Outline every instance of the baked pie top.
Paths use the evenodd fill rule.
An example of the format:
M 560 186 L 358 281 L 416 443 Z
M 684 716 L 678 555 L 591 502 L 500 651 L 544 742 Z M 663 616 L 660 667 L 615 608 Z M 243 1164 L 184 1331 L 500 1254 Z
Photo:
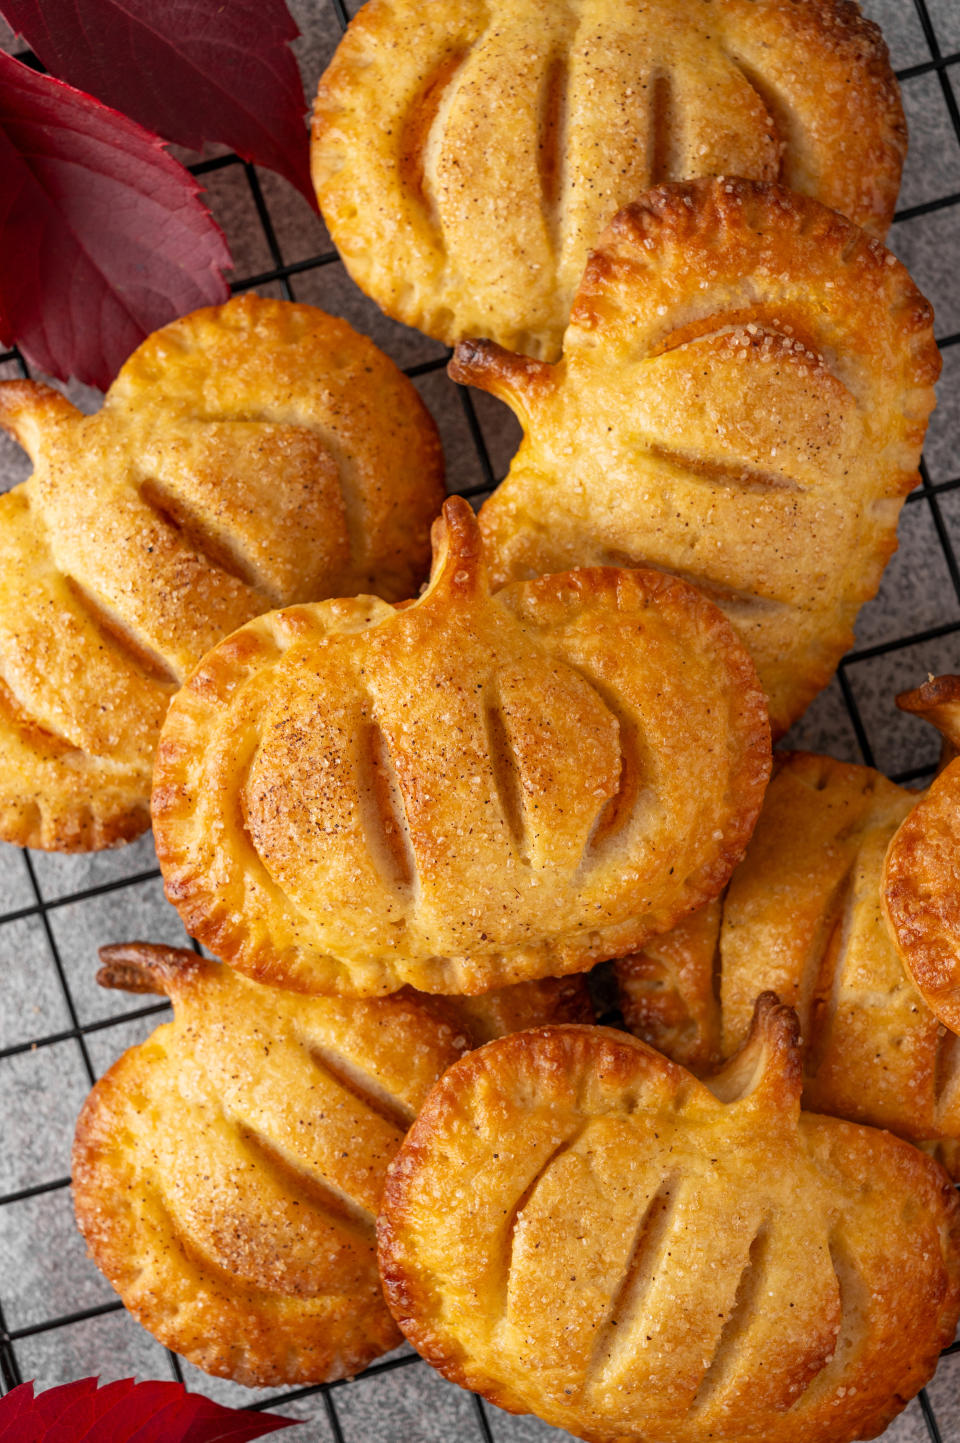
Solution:
M 0 382 L 0 423 L 28 449 L 36 467 L 29 480 L 0 499 L 0 838 L 26 845 L 75 851 L 112 845 L 136 835 L 148 825 L 149 779 L 158 732 L 171 693 L 219 638 L 270 607 L 356 589 L 374 590 L 394 601 L 412 593 L 427 567 L 429 525 L 443 500 L 442 461 L 436 430 L 411 384 L 375 346 L 343 322 L 311 307 L 247 296 L 187 316 L 149 337 L 123 366 L 96 416 L 81 415 L 59 392 L 29 381 Z
M 940 365 L 929 307 L 895 258 L 845 220 L 802 196 L 740 180 L 706 180 L 656 189 L 615 217 L 589 262 L 575 302 L 561 362 L 550 366 L 482 342 L 459 345 L 450 369 L 453 378 L 487 389 L 513 406 L 526 433 L 506 479 L 482 508 L 481 525 L 495 585 L 577 565 L 653 566 L 690 579 L 712 597 L 735 625 L 753 657 L 769 699 L 774 732 L 783 733 L 834 673 L 861 604 L 874 594 L 895 544 L 899 506 L 918 478 L 916 470 Z
M 490 1044 L 455 1063 L 433 1088 L 388 1172 L 377 1235 L 386 1300 L 409 1341 L 443 1374 L 513 1412 L 529 1412 L 594 1443 L 744 1443 L 844 1443 L 880 1432 L 933 1373 L 940 1348 L 953 1338 L 960 1307 L 960 1203 L 943 1169 L 908 1144 L 876 1130 L 800 1112 L 796 1016 L 767 993 L 760 1001 L 747 1045 L 708 1086 L 629 1035 L 603 1028 L 561 1027 L 530 1030 Z
M 478 992 L 529 978 L 580 971 L 662 929 L 720 889 L 747 842 L 770 770 L 765 706 L 749 659 L 719 611 L 691 586 L 656 573 L 587 569 L 490 593 L 475 517 L 465 500 L 450 498 L 437 525 L 431 585 L 416 603 L 398 609 L 366 596 L 274 612 L 237 631 L 207 656 L 171 705 L 158 752 L 153 799 L 155 839 L 168 893 L 190 931 L 231 964 L 262 980 L 311 992 L 386 993 L 407 982 L 427 992 Z
M 391 315 L 447 342 L 479 335 L 534 356 L 555 359 L 589 249 L 617 210 L 657 183 L 720 173 L 781 182 L 851 217 L 873 234 L 883 238 L 892 218 L 907 141 L 898 89 L 880 33 L 851 0 L 543 0 L 371 0 L 356 15 L 320 83 L 313 119 L 312 168 L 321 210 L 351 276 Z
M 163 1342 L 208 1371 L 254 1386 L 316 1382 L 351 1374 L 401 1340 L 382 1300 L 375 1253 L 374 1222 L 386 1168 L 427 1091 L 446 1066 L 482 1037 L 501 1035 L 494 1021 L 475 1029 L 450 998 L 443 1007 L 410 991 L 371 1001 L 302 998 L 262 987 L 191 951 L 136 943 L 101 949 L 103 985 L 170 995 L 175 1017 L 122 1057 L 95 1086 L 77 1124 L 72 1186 L 78 1221 L 94 1258 L 135 1316 Z M 583 1016 L 585 988 L 580 980 L 522 985 L 515 996 L 491 993 L 490 1006 L 535 1021 Z

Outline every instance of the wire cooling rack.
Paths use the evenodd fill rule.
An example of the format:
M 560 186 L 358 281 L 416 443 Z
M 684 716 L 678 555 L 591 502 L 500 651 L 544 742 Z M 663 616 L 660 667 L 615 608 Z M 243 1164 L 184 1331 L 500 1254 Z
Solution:
M 86 1256 L 72 1223 L 67 1176 L 74 1119 L 89 1087 L 124 1049 L 148 1035 L 167 1003 L 132 1008 L 122 994 L 100 992 L 93 982 L 98 944 L 135 938 L 184 943 L 180 922 L 164 900 L 149 836 L 120 851 L 66 858 L 0 846 L 0 958 L 4 998 L 0 1016 L 0 1369 L 4 1391 L 31 1376 L 43 1387 L 87 1374 L 176 1378 L 220 1401 L 279 1411 L 306 1421 L 289 1438 L 307 1443 L 446 1443 L 453 1438 L 488 1443 L 544 1443 L 568 1436 L 531 1418 L 514 1418 L 447 1384 L 407 1349 L 387 1356 L 352 1382 L 258 1394 L 206 1376 L 159 1345 L 134 1323 Z M 890 243 L 934 304 L 945 372 L 918 487 L 904 508 L 900 544 L 878 597 L 861 613 L 856 646 L 842 662 L 836 679 L 792 732 L 791 743 L 879 767 L 900 782 L 921 783 L 935 767 L 936 742 L 918 722 L 895 711 L 894 694 L 936 672 L 960 670 L 960 253 L 960 0 L 868 0 L 865 9 L 882 24 L 902 86 L 911 132 L 911 151 Z M 443 373 L 449 353 L 441 346 L 384 318 L 350 283 L 322 225 L 286 183 L 226 153 L 195 162 L 238 262 L 233 288 L 317 303 L 369 333 L 414 379 L 442 430 L 451 488 L 479 500 L 504 473 L 519 435 L 512 417 L 498 403 L 454 386 Z M 960 1443 L 960 1342 L 947 1349 L 935 1379 L 884 1436 L 888 1443 Z M 293 0 L 304 37 L 298 49 L 310 92 L 351 14 L 342 0 Z M 13 446 L 0 445 L 0 490 L 24 478 L 29 467 Z M 0 376 L 30 374 L 17 351 L 0 354 Z M 73 387 L 78 405 L 98 399 Z

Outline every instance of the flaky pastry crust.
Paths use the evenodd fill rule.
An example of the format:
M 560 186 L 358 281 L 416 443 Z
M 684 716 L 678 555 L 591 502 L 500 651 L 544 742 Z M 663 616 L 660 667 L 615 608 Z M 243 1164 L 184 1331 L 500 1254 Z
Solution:
M 429 588 L 414 605 L 395 609 L 368 596 L 275 612 L 238 631 L 207 656 L 171 705 L 158 751 L 152 807 L 156 843 L 167 891 L 191 935 L 256 979 L 311 992 L 386 993 L 406 983 L 428 992 L 473 994 L 522 980 L 587 970 L 598 959 L 622 953 L 720 890 L 747 842 L 769 773 L 769 735 L 763 699 L 748 657 L 719 611 L 690 586 L 656 573 L 588 569 L 490 593 L 474 513 L 462 498 L 449 499 L 435 528 L 435 560 Z
M 386 1168 L 432 1082 L 468 1047 L 500 1032 L 495 1024 L 474 1029 L 450 999 L 441 1015 L 435 1001 L 408 991 L 371 1002 L 306 999 L 262 987 L 191 951 L 134 943 L 101 949 L 103 985 L 170 995 L 175 1019 L 123 1055 L 92 1091 L 78 1123 L 72 1164 L 76 1217 L 95 1261 L 141 1323 L 166 1345 L 207 1371 L 253 1386 L 316 1383 L 354 1373 L 401 1340 L 382 1299 L 375 1258 L 374 1221 Z M 533 1020 L 583 1015 L 585 987 L 579 983 L 523 985 L 517 998 L 492 993 L 491 1004 Z
M 835 213 L 776 187 L 735 180 L 711 180 L 659 188 L 618 214 L 591 257 L 575 303 L 561 361 L 552 367 L 480 342 L 459 345 L 450 369 L 454 379 L 484 388 L 512 405 L 526 433 L 507 477 L 481 510 L 481 525 L 496 585 L 575 565 L 650 565 L 694 581 L 723 608 L 751 652 L 768 696 L 774 732 L 783 733 L 834 673 L 861 604 L 873 595 L 894 548 L 899 507 L 913 484 L 940 365 L 929 307 L 895 258 Z
M 957 920 L 958 862 L 960 851 L 960 767 L 952 763 L 924 796 L 897 786 L 872 769 L 799 752 L 780 757 L 751 841 L 723 896 L 616 966 L 624 1015 L 630 1030 L 680 1063 L 707 1075 L 743 1044 L 757 995 L 770 988 L 798 1010 L 803 1037 L 804 1106 L 891 1130 L 915 1142 L 960 1143 L 960 1015 L 953 1004 L 960 975 L 960 925 Z M 899 701 L 943 727 L 949 726 L 947 696 L 960 701 L 960 679 L 940 678 Z
M 884 864 L 883 897 L 886 916 L 904 965 L 929 1008 L 952 1033 L 960 1034 L 960 758 L 960 675 L 934 678 L 920 688 L 897 699 L 902 709 L 928 718 L 944 734 L 944 768 L 892 838 Z M 955 1041 L 951 1081 L 957 1093 L 958 1135 L 960 1131 L 960 1041 Z
M 537 1028 L 488 1045 L 455 1064 L 434 1087 L 389 1170 L 377 1235 L 386 1300 L 408 1339 L 442 1374 L 513 1412 L 530 1412 L 593 1443 L 844 1443 L 878 1434 L 933 1373 L 941 1347 L 953 1338 L 960 1306 L 960 1203 L 943 1169 L 910 1145 L 881 1132 L 799 1111 L 800 1073 L 795 1014 L 765 994 L 745 1048 L 708 1087 L 636 1039 L 604 1028 Z
M 126 362 L 96 415 L 84 416 L 53 389 L 28 381 L 0 382 L 0 422 L 30 453 L 36 469 L 27 482 L 0 498 L 0 838 L 23 845 L 70 851 L 114 846 L 147 828 L 152 758 L 169 698 L 207 649 L 227 633 L 270 607 L 363 588 L 396 600 L 412 593 L 427 568 L 429 526 L 444 497 L 438 435 L 413 386 L 369 340 L 317 309 L 245 295 L 223 306 L 197 311 L 150 336 Z
M 899 94 L 880 32 L 849 0 L 484 0 L 370 0 L 356 15 L 320 83 L 313 121 L 312 170 L 321 210 L 352 277 L 391 315 L 448 343 L 479 335 L 535 357 L 555 359 L 589 249 L 615 212 L 656 183 L 726 173 L 782 183 L 837 209 L 882 239 L 893 217 L 907 134 Z

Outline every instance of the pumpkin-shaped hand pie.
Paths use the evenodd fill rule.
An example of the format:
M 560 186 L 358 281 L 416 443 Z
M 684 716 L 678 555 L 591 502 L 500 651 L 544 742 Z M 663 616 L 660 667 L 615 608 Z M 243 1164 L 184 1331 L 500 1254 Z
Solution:
M 589 249 L 615 212 L 655 183 L 726 173 L 776 181 L 816 197 L 882 238 L 892 218 L 907 140 L 899 94 L 880 33 L 850 0 L 454 0 L 369 0 L 351 24 L 319 86 L 313 125 L 312 170 L 321 210 L 351 275 L 388 313 L 447 342 L 480 335 L 535 356 L 555 357 Z
M 743 1045 L 757 995 L 770 988 L 798 1010 L 803 1038 L 805 1107 L 888 1128 L 913 1141 L 960 1140 L 960 1014 L 954 1001 L 960 977 L 960 925 L 957 920 L 958 862 L 960 855 L 960 763 L 949 766 L 924 797 L 905 790 L 871 769 L 798 752 L 780 759 L 750 844 L 724 895 L 616 967 L 624 1016 L 631 1031 L 698 1073 L 709 1072 Z M 944 727 L 949 724 L 948 699 L 960 700 L 960 679 L 943 677 L 899 701 Z M 950 966 L 941 960 L 945 942 Z
M 586 268 L 559 365 L 547 366 L 479 342 L 458 346 L 450 374 L 506 399 L 522 420 L 526 436 L 505 480 L 481 510 L 481 525 L 496 585 L 575 565 L 651 565 L 694 581 L 723 608 L 750 650 L 767 693 L 775 732 L 783 732 L 831 677 L 851 638 L 856 611 L 874 592 L 893 549 L 901 501 L 913 485 L 939 366 L 930 310 L 899 262 L 846 221 L 816 203 L 773 187 L 738 181 L 711 180 L 659 188 L 616 216 Z
M 692 587 L 658 573 L 582 570 L 490 593 L 475 518 L 467 502 L 453 497 L 436 526 L 432 582 L 416 604 L 396 609 L 368 597 L 293 608 L 257 619 L 212 650 L 171 705 L 158 752 L 153 799 L 155 838 L 168 893 L 193 936 L 256 979 L 307 991 L 377 994 L 408 983 L 428 992 L 482 992 L 507 983 L 586 970 L 598 959 L 621 954 L 720 890 L 747 842 L 769 773 L 769 736 L 763 700 L 751 663 L 722 614 Z
M 317 1382 L 353 1373 L 401 1340 L 383 1302 L 376 1265 L 374 1223 L 386 1168 L 430 1085 L 479 1036 L 445 998 L 443 1011 L 412 992 L 365 1002 L 304 998 L 262 987 L 192 952 L 138 943 L 101 949 L 103 985 L 169 994 L 175 1005 L 175 1018 L 121 1058 L 95 1087 L 80 1116 L 74 1150 L 73 1185 L 77 1218 L 93 1257 L 135 1316 L 159 1339 L 208 1371 L 252 1385 Z M 528 1021 L 583 1016 L 583 985 L 543 983 L 502 1001 Z
M 443 499 L 442 462 L 436 431 L 413 386 L 375 346 L 343 322 L 313 308 L 249 296 L 194 313 L 151 335 L 124 365 L 96 416 L 83 416 L 53 389 L 27 381 L 0 382 L 0 424 L 19 439 L 36 463 L 31 478 L 0 499 L 0 839 L 64 851 L 107 847 L 135 836 L 148 825 L 150 776 L 160 725 L 170 697 L 207 649 L 228 632 L 271 607 L 363 588 L 396 600 L 412 593 L 427 568 L 429 526 Z
M 456 1063 L 433 1088 L 388 1173 L 378 1230 L 380 1265 L 388 1304 L 410 1342 L 444 1375 L 514 1412 L 531 1412 L 594 1443 L 841 1443 L 878 1434 L 933 1373 L 940 1348 L 953 1338 L 960 1307 L 960 1202 L 941 1167 L 908 1144 L 873 1129 L 800 1112 L 795 1013 L 764 996 L 746 1047 L 708 1087 L 634 1038 L 602 1027 L 537 1028 L 490 1044 Z

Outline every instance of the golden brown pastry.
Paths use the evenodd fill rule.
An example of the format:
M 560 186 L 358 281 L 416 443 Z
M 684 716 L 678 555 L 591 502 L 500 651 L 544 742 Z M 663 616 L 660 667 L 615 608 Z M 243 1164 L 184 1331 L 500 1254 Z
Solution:
M 724 173 L 778 182 L 817 198 L 882 238 L 892 218 L 907 139 L 899 94 L 880 31 L 848 0 L 477 0 L 368 0 L 351 24 L 320 84 L 313 123 L 312 166 L 317 195 L 328 227 L 354 280 L 391 315 L 447 342 L 480 335 L 532 356 L 556 357 L 588 252 L 615 212 L 655 183 Z
M 412 593 L 427 568 L 429 526 L 443 499 L 442 460 L 435 428 L 412 385 L 369 340 L 317 309 L 245 295 L 223 306 L 197 311 L 150 336 L 126 362 L 95 416 L 82 416 L 59 392 L 29 381 L 0 382 L 0 423 L 29 451 L 36 468 L 29 480 L 0 499 L 0 838 L 24 845 L 70 851 L 110 846 L 134 837 L 147 826 L 150 776 L 159 729 L 169 698 L 206 650 L 224 635 L 270 607 L 363 589 L 397 600 Z
M 931 1011 L 951 1032 L 960 1034 L 960 758 L 960 676 L 944 676 L 898 698 L 901 708 L 930 719 L 944 735 L 944 768 L 901 825 L 889 846 L 884 867 L 883 889 L 885 913 L 905 967 Z M 949 1068 L 942 1082 L 950 1086 L 958 1120 L 956 1130 L 960 1135 L 960 1040 L 951 1037 Z
M 921 799 L 869 768 L 800 753 L 781 757 L 750 844 L 724 895 L 616 967 L 626 1025 L 650 1043 L 698 1073 L 710 1072 L 743 1043 L 758 993 L 771 988 L 798 1010 L 803 1038 L 805 1107 L 888 1128 L 913 1141 L 960 1141 L 960 1023 L 943 955 L 949 955 L 954 988 L 960 975 L 960 928 L 957 921 L 958 857 L 960 853 L 960 765 L 953 763 Z M 902 700 L 944 726 L 943 697 L 950 687 L 960 699 L 960 679 L 944 677 Z
M 522 421 L 526 436 L 505 480 L 482 509 L 481 524 L 495 585 L 577 565 L 652 566 L 692 580 L 713 598 L 741 633 L 768 694 L 775 733 L 784 731 L 829 679 L 851 638 L 859 605 L 872 596 L 895 545 L 900 503 L 918 479 L 916 470 L 940 363 L 932 332 L 932 312 L 898 261 L 846 221 L 810 200 L 746 181 L 710 180 L 656 189 L 616 217 L 587 265 L 559 364 L 550 367 L 478 342 L 458 346 L 450 374 L 507 400 Z
M 239 630 L 207 656 L 171 705 L 158 751 L 153 801 L 155 839 L 168 894 L 192 935 L 255 979 L 306 991 L 373 995 L 408 983 L 428 992 L 476 993 L 521 980 L 587 970 L 597 959 L 622 954 L 719 891 L 746 845 L 770 770 L 765 706 L 751 662 L 720 612 L 693 588 L 656 572 L 579 571 L 489 593 L 476 519 L 464 499 L 451 498 L 435 528 L 435 559 L 429 587 L 416 604 L 396 610 L 369 596 L 274 612 Z
M 910 1145 L 873 1129 L 799 1112 L 800 1074 L 795 1014 L 769 995 L 761 999 L 745 1049 L 707 1086 L 629 1035 L 603 1028 L 563 1027 L 530 1030 L 490 1044 L 453 1065 L 432 1090 L 388 1173 L 378 1231 L 380 1265 L 388 1304 L 409 1341 L 445 1376 L 513 1412 L 531 1412 L 594 1443 L 839 1443 L 878 1434 L 933 1373 L 940 1348 L 953 1338 L 960 1307 L 960 1203 L 943 1169 Z
M 124 1055 L 97 1084 L 80 1114 L 74 1151 L 73 1186 L 77 1219 L 94 1259 L 137 1319 L 165 1344 L 208 1371 L 256 1386 L 317 1382 L 351 1374 L 401 1340 L 383 1302 L 376 1266 L 374 1225 L 385 1169 L 428 1089 L 443 1069 L 490 1030 L 476 1033 L 449 999 L 446 1018 L 411 990 L 372 1002 L 307 999 L 260 986 L 190 951 L 135 943 L 101 949 L 103 985 L 166 994 L 174 1001 L 175 1019 Z M 585 987 L 567 983 L 537 983 L 502 1001 L 534 1020 L 583 1015 Z
M 557 978 L 549 977 L 518 983 L 473 996 L 449 995 L 442 997 L 435 995 L 430 999 L 439 1016 L 448 1016 L 459 1029 L 466 1029 L 472 1046 L 478 1046 L 495 1038 L 535 1026 L 559 1023 L 594 1023 L 596 1015 L 585 978 L 581 974 Z M 429 994 L 417 994 L 425 998 Z

